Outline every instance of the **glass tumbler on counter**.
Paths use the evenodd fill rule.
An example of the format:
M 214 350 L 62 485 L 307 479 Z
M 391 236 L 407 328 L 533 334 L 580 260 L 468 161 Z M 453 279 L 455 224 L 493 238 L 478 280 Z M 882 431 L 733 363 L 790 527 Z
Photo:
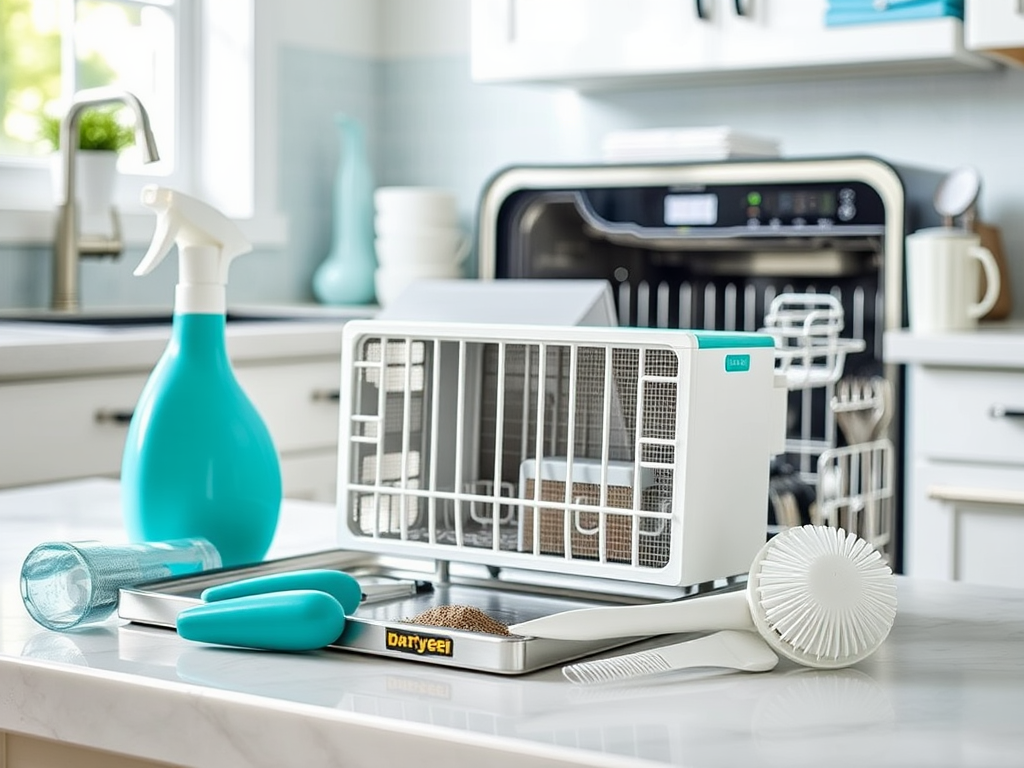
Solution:
M 174 576 L 199 572 L 222 567 L 221 557 L 215 547 L 207 539 L 193 538 L 170 541 L 129 544 L 110 544 L 94 541 L 42 543 L 27 555 L 21 570 L 21 593 L 26 608 L 34 620 L 48 629 L 65 630 L 106 619 L 117 607 L 120 589 Z

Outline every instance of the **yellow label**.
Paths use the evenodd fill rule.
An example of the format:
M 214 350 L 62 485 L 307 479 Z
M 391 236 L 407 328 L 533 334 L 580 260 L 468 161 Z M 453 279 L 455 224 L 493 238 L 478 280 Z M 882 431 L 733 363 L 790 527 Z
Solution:
M 453 639 L 448 637 L 428 635 L 389 628 L 386 630 L 385 649 L 420 655 L 430 655 L 451 657 L 453 653 Z

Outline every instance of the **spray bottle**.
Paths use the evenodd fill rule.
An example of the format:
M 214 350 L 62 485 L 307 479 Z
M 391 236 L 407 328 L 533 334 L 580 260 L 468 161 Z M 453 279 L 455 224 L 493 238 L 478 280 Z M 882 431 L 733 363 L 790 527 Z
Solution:
M 177 243 L 179 262 L 171 340 L 143 390 L 129 426 L 121 470 L 123 516 L 132 541 L 155 541 L 199 537 L 210 540 L 219 552 L 225 567 L 261 561 L 276 530 L 282 493 L 279 460 L 271 437 L 260 415 L 238 383 L 227 355 L 225 339 L 227 273 L 232 259 L 252 249 L 238 228 L 216 209 L 178 192 L 150 185 L 142 191 L 142 203 L 157 212 L 158 220 L 153 242 L 134 273 L 137 277 L 151 272 Z

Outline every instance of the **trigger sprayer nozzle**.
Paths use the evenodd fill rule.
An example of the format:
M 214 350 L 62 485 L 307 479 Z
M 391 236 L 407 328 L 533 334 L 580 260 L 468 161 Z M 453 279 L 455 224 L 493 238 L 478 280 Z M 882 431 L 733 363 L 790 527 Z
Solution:
M 170 189 L 148 184 L 143 190 L 141 197 L 143 204 L 155 211 L 158 217 L 156 230 L 150 247 L 133 274 L 140 276 L 149 273 L 165 258 L 173 245 L 177 244 L 179 252 L 179 277 L 175 311 L 213 313 L 224 311 L 223 287 L 227 281 L 228 268 L 232 259 L 251 250 L 251 246 L 235 223 L 218 210 L 199 200 Z

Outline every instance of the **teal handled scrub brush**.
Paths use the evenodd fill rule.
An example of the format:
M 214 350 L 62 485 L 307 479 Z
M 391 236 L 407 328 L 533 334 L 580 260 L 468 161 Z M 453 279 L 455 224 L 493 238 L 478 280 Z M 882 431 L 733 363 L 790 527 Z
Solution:
M 176 627 L 180 636 L 189 640 L 231 646 L 282 651 L 303 651 L 321 648 L 337 640 L 344 630 L 346 619 L 359 605 L 362 595 L 359 583 L 350 575 L 339 571 L 315 569 L 262 576 L 211 587 L 202 593 L 203 604 L 186 609 L 177 615 Z
M 517 635 L 568 640 L 592 640 L 618 637 L 719 630 L 756 630 L 777 653 L 804 666 L 819 668 L 839 668 L 854 664 L 872 654 L 888 635 L 896 615 L 896 587 L 893 572 L 870 543 L 841 529 L 810 525 L 788 529 L 769 540 L 756 556 L 748 574 L 747 590 L 650 605 L 582 609 L 555 614 L 511 626 L 509 631 Z

